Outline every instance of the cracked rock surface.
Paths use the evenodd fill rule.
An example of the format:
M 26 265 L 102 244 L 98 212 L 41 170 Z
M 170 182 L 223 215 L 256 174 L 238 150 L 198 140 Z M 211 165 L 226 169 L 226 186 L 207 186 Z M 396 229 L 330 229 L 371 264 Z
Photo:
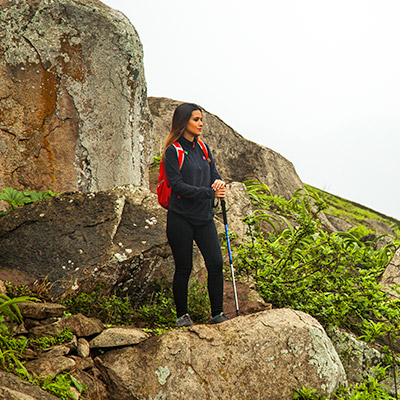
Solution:
M 312 317 L 302 312 L 286 309 L 276 309 L 236 318 L 217 326 L 205 325 L 196 325 L 188 329 L 175 330 L 149 339 L 134 346 L 111 350 L 98 358 L 98 365 L 113 384 L 109 386 L 111 396 L 118 396 L 122 400 L 142 398 L 178 400 L 183 398 L 208 399 L 258 399 L 281 400 L 293 398 L 293 388 L 305 387 L 320 388 L 320 392 L 330 396 L 340 385 L 346 383 L 346 375 L 337 353 L 321 325 Z
M 106 190 L 118 185 L 129 184 L 148 186 L 147 169 L 151 156 L 152 142 L 152 122 L 147 103 L 142 46 L 136 31 L 125 16 L 96 0 L 23 0 L 0 1 L 0 163 L 3 167 L 0 171 L 0 187 L 9 186 L 19 189 L 66 191 L 86 191 Z
M 74 192 L 64 194 L 14 210 L 0 219 L 0 278 L 17 283 L 31 284 L 36 280 L 50 282 L 50 292 L 57 297 L 70 290 L 84 289 L 89 293 L 99 282 L 105 282 L 110 293 L 116 291 L 122 295 L 128 295 L 133 302 L 143 300 L 151 289 L 154 280 L 172 276 L 173 264 L 165 233 L 166 215 L 165 210 L 158 205 L 156 196 L 146 189 L 130 185 L 116 188 L 112 190 L 87 193 Z

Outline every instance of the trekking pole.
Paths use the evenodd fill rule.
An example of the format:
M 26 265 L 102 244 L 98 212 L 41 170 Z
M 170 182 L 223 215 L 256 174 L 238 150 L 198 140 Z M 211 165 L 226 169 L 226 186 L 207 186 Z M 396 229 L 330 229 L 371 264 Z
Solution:
M 236 286 L 235 281 L 234 270 L 233 266 L 231 249 L 230 244 L 228 228 L 226 209 L 226 204 L 224 199 L 221 199 L 221 204 L 225 229 L 229 258 L 230 266 L 232 277 L 233 288 L 234 294 L 235 303 L 236 311 L 236 315 L 239 316 L 239 310 L 237 294 Z

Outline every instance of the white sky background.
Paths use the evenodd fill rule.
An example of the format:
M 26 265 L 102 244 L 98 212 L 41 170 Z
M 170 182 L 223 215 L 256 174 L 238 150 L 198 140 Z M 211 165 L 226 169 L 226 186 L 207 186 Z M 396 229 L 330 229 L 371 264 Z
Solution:
M 105 4 L 123 12 L 130 20 L 138 32 L 144 48 L 144 63 L 149 96 L 166 97 L 178 100 L 197 103 L 220 118 L 244 137 L 280 153 L 293 163 L 302 181 L 359 203 L 400 220 L 400 185 L 398 177 L 400 144 L 400 0 L 205 0 L 199 1 L 177 0 L 103 0 Z

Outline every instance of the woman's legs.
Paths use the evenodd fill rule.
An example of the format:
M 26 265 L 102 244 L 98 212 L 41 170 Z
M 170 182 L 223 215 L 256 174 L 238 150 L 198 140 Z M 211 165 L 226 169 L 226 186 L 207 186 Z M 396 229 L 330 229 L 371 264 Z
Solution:
M 213 219 L 210 222 L 204 225 L 198 226 L 195 227 L 195 231 L 194 238 L 204 258 L 208 272 L 208 289 L 211 306 L 212 318 L 223 312 L 223 287 L 224 283 L 223 278 L 223 260 L 217 231 Z
M 187 300 L 189 279 L 192 268 L 193 240 L 193 227 L 186 219 L 175 213 L 169 211 L 167 215 L 167 236 L 173 255 L 175 263 L 175 272 L 173 282 L 173 291 L 177 314 L 178 318 L 187 313 L 188 313 Z
M 193 263 L 192 259 L 193 255 L 193 240 L 195 240 L 204 258 L 208 273 L 208 289 L 211 306 L 211 312 L 213 317 L 223 312 L 223 262 L 218 235 L 213 219 L 204 225 L 193 225 L 183 217 L 173 212 L 169 211 L 167 217 L 167 235 L 169 243 L 171 247 L 175 263 L 175 271 L 173 283 L 173 287 L 174 299 L 178 318 L 187 313 L 188 313 L 187 301 L 188 293 L 188 285 Z

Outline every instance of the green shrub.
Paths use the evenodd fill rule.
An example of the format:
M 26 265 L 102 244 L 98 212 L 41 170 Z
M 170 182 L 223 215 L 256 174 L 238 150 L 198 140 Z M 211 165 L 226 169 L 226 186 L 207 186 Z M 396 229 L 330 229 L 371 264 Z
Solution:
M 176 318 L 176 314 L 172 291 L 172 289 L 163 284 L 155 290 L 152 297 L 149 302 L 137 308 L 134 313 L 134 318 L 147 324 L 152 327 L 160 327 L 158 328 L 173 327 L 175 324 Z
M 64 329 L 61 333 L 56 336 L 42 337 L 34 339 L 29 339 L 29 346 L 34 348 L 38 348 L 44 350 L 48 348 L 68 342 L 72 340 L 74 336 L 74 335 L 68 328 L 64 328 Z
M 392 396 L 385 390 L 385 386 L 381 383 L 386 377 L 386 368 L 378 367 L 374 370 L 374 375 L 363 379 L 361 383 L 351 384 L 347 387 L 342 386 L 334 393 L 332 398 L 339 400 L 395 400 L 396 398 Z M 298 400 L 328 400 L 328 397 L 318 394 L 317 390 L 309 388 L 303 387 L 299 389 L 294 389 L 293 399 Z
M 210 303 L 208 294 L 207 285 L 193 280 L 192 281 L 189 287 L 188 296 L 188 307 L 190 311 L 190 315 L 194 323 L 207 323 L 210 318 Z
M 75 387 L 81 395 L 83 393 L 87 390 L 87 387 L 74 378 L 71 374 L 65 372 L 56 376 L 36 377 L 35 381 L 34 383 L 40 386 L 44 390 L 58 397 L 63 400 L 76 400 L 76 394 L 72 393 L 71 387 Z
M 172 289 L 167 282 L 163 281 L 156 286 L 152 299 L 149 302 L 141 306 L 136 310 L 134 315 L 136 320 L 144 322 L 152 327 L 165 328 L 175 326 L 176 318 L 176 312 Z M 189 286 L 188 295 L 188 306 L 189 312 L 194 323 L 207 323 L 210 317 L 209 311 L 210 309 L 210 304 L 206 285 L 192 280 Z
M 99 284 L 93 292 L 87 293 L 82 292 L 78 294 L 72 295 L 61 302 L 71 314 L 76 314 L 81 313 L 89 317 L 95 317 L 101 320 L 104 324 L 123 325 L 130 325 L 132 322 L 132 307 L 128 298 L 123 299 L 115 295 L 107 296 L 103 295 L 105 284 Z
M 28 377 L 29 375 L 22 362 L 22 354 L 28 344 L 28 340 L 23 337 L 14 338 L 13 334 L 13 327 L 15 323 L 19 324 L 22 323 L 22 317 L 17 303 L 35 301 L 36 299 L 27 296 L 14 298 L 12 299 L 6 295 L 0 293 L 0 367 L 9 372 L 14 372 L 23 377 Z
M 377 331 L 376 326 L 368 322 L 383 323 L 379 337 L 390 333 L 396 340 L 400 327 L 400 302 L 390 297 L 379 284 L 379 279 L 393 254 L 394 247 L 391 243 L 375 251 L 373 242 L 362 242 L 354 234 L 341 232 L 328 233 L 318 218 L 318 214 L 325 204 L 316 195 L 305 191 L 297 191 L 288 204 L 286 212 L 290 211 L 290 217 L 280 217 L 285 223 L 286 229 L 281 229 L 273 218 L 261 210 L 248 219 L 250 240 L 234 248 L 235 258 L 234 263 L 239 276 L 252 276 L 262 297 L 277 307 L 289 307 L 307 312 L 315 317 L 324 325 L 338 325 L 349 329 L 362 335 L 364 339 L 376 340 Z M 272 233 L 261 232 L 260 220 L 268 222 L 275 227 Z M 253 183 L 253 197 L 258 195 Z M 262 196 L 266 191 L 261 187 Z

